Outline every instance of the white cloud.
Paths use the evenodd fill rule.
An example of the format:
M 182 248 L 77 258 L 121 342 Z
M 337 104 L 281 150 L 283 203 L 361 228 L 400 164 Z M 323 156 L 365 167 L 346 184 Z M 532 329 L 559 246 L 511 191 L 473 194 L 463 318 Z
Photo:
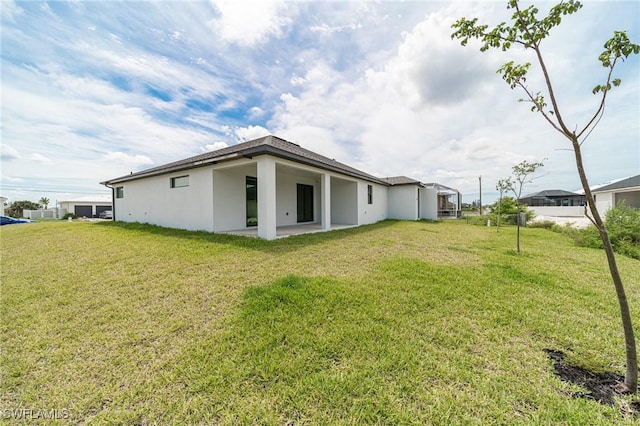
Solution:
M 271 37 L 279 37 L 283 34 L 284 28 L 291 23 L 291 18 L 284 16 L 285 2 L 281 0 L 210 0 L 221 16 L 209 23 L 221 36 L 224 40 L 246 46 L 251 46 L 265 42 Z
M 53 163 L 53 161 L 49 158 L 39 153 L 34 153 L 29 156 L 29 160 L 35 161 L 40 163 L 49 164 Z
M 249 111 L 252 118 L 258 118 L 263 116 L 265 112 L 264 111 L 262 108 L 255 106 L 251 108 L 250 109 Z
M 228 143 L 221 141 L 219 141 L 212 144 L 208 144 L 203 147 L 202 151 L 204 152 L 208 152 L 217 150 L 222 149 L 228 147 Z
M 103 160 L 112 162 L 116 163 L 120 163 L 131 166 L 131 165 L 136 166 L 153 164 L 153 162 L 148 156 L 142 155 L 137 154 L 133 155 L 121 152 L 110 152 L 102 157 Z
M 7 176 L 3 176 L 2 179 L 2 180 L 7 182 L 10 183 L 20 183 L 24 182 L 24 180 L 23 178 Z
M 359 22 L 351 22 L 350 24 L 339 26 L 331 26 L 327 24 L 315 25 L 309 28 L 311 31 L 326 34 L 332 34 L 337 32 L 341 32 L 349 30 L 354 30 L 362 28 L 362 24 Z
M 15 23 L 15 18 L 23 13 L 23 10 L 18 6 L 16 4 L 14 0 L 4 0 L 0 2 L 0 10 L 3 18 Z
M 0 159 L 3 161 L 10 161 L 18 159 L 21 157 L 19 151 L 3 142 L 0 146 Z
M 232 129 L 233 134 L 237 137 L 239 141 L 247 141 L 255 139 L 266 136 L 270 134 L 269 130 L 263 127 L 250 125 L 246 127 L 236 127 Z

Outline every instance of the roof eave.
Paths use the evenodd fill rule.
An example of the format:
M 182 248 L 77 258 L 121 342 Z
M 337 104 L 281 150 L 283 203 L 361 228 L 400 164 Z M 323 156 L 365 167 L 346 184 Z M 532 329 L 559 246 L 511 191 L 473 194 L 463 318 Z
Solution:
M 136 174 L 127 175 L 117 178 L 102 182 L 99 184 L 106 185 L 111 185 L 145 178 L 173 173 L 178 171 L 194 169 L 195 168 L 203 167 L 223 162 L 236 160 L 244 157 L 239 153 L 230 154 L 205 160 L 196 161 L 192 163 L 183 164 L 170 168 L 165 168 L 161 170 L 156 170 L 148 172 L 143 171 Z

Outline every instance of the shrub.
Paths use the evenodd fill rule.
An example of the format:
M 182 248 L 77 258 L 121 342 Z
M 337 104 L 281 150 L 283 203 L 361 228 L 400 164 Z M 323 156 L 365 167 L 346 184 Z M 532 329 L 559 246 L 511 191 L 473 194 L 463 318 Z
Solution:
M 619 203 L 616 207 L 609 210 L 605 216 L 605 225 L 609 234 L 614 250 L 619 253 L 629 256 L 636 259 L 640 259 L 640 209 L 635 209 L 628 206 L 623 203 Z
M 73 213 L 67 213 L 61 218 L 63 220 L 67 220 L 69 218 L 76 219 L 76 215 Z
M 605 214 L 605 225 L 612 245 L 615 252 L 636 259 L 640 259 L 640 209 L 635 209 L 620 203 Z M 581 229 L 576 229 L 569 226 L 562 226 L 554 225 L 550 229 L 568 236 L 574 239 L 577 245 L 584 247 L 597 248 L 603 249 L 603 245 L 599 233 L 595 227 L 591 226 Z

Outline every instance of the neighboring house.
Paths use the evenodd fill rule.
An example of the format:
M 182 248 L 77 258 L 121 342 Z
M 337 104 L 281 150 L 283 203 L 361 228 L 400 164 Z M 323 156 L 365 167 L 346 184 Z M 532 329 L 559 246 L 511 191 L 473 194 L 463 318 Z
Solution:
M 563 206 L 584 206 L 586 202 L 586 199 L 584 195 L 562 190 L 545 190 L 521 197 L 520 202 L 532 207 L 545 207 L 554 206 L 558 207 Z
M 381 179 L 389 184 L 388 193 L 388 218 L 405 220 L 434 219 L 451 217 L 455 218 L 461 216 L 461 196 L 457 190 L 435 183 L 422 183 L 414 179 L 404 176 L 399 176 Z
M 413 220 L 438 218 L 438 197 L 450 198 L 445 189 L 457 194 L 455 209 L 460 210 L 460 197 L 457 191 L 438 185 L 429 186 L 407 177 L 381 179 L 303 148 L 273 135 L 261 138 L 106 181 L 101 183 L 113 189 L 114 220 L 147 223 L 168 227 L 215 232 L 252 232 L 263 239 L 273 239 L 281 235 L 288 235 L 286 227 L 308 226 L 308 230 L 327 230 L 373 223 L 389 218 Z
M 640 174 L 629 178 L 622 179 L 610 184 L 604 185 L 592 190 L 595 200 L 596 206 L 602 215 L 611 208 L 622 202 L 629 207 L 640 208 Z
M 82 196 L 59 202 L 59 206 L 58 217 L 62 217 L 68 213 L 73 213 L 76 217 L 97 218 L 102 211 L 112 210 L 112 197 L 108 194 L 97 194 L 99 195 Z

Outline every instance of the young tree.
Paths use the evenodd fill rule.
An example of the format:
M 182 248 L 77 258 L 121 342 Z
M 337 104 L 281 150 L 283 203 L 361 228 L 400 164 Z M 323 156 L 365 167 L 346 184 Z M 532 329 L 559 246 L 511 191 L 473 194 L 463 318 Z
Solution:
M 39 203 L 44 207 L 42 208 L 47 209 L 50 202 L 49 198 L 43 197 L 39 200 Z
M 512 167 L 512 174 L 514 181 L 509 178 L 507 190 L 511 191 L 514 195 L 516 200 L 517 218 L 516 216 L 517 232 L 516 244 L 517 248 L 517 253 L 521 253 L 520 244 L 520 228 L 522 220 L 521 215 L 522 212 L 520 200 L 524 185 L 533 181 L 533 176 L 538 168 L 543 167 L 543 162 L 537 162 L 531 163 L 526 161 L 526 160 Z
M 580 2 L 573 0 L 563 1 L 551 8 L 547 16 L 538 18 L 539 9 L 532 5 L 526 8 L 521 8 L 518 0 L 509 0 L 507 8 L 513 10 L 510 26 L 503 22 L 490 30 L 488 25 L 478 24 L 477 18 L 469 20 L 463 17 L 453 24 L 455 31 L 451 36 L 460 40 L 462 45 L 466 45 L 470 39 L 479 39 L 482 43 L 480 50 L 484 52 L 492 48 L 506 51 L 516 46 L 532 51 L 544 77 L 546 93 L 529 88 L 525 82 L 531 63 L 517 64 L 512 61 L 506 63 L 497 71 L 512 89 L 518 88 L 524 92 L 525 98 L 520 100 L 531 103 L 531 110 L 538 113 L 558 132 L 570 142 L 574 154 L 577 169 L 591 215 L 590 219 L 597 228 L 605 250 L 611 277 L 615 287 L 620 309 L 625 338 L 626 356 L 625 391 L 633 393 L 637 391 L 638 379 L 638 368 L 634 333 L 627 299 L 610 239 L 601 216 L 597 210 L 584 168 L 582 154 L 582 145 L 602 118 L 609 91 L 621 84 L 621 80 L 612 76 L 616 65 L 631 55 L 640 53 L 640 46 L 631 42 L 625 31 L 614 31 L 613 37 L 604 43 L 604 51 L 597 57 L 606 70 L 604 83 L 596 85 L 592 90 L 593 94 L 599 96 L 598 106 L 592 116 L 581 126 L 571 126 L 560 109 L 559 100 L 542 54 L 542 43 L 549 36 L 551 29 L 559 25 L 563 16 L 575 13 L 583 6 Z
M 496 185 L 496 190 L 498 190 L 500 194 L 498 204 L 498 211 L 496 224 L 497 232 L 499 232 L 500 221 L 501 217 L 502 209 L 502 204 L 503 194 L 513 186 L 513 182 L 511 181 L 511 177 L 505 179 L 499 179 Z

